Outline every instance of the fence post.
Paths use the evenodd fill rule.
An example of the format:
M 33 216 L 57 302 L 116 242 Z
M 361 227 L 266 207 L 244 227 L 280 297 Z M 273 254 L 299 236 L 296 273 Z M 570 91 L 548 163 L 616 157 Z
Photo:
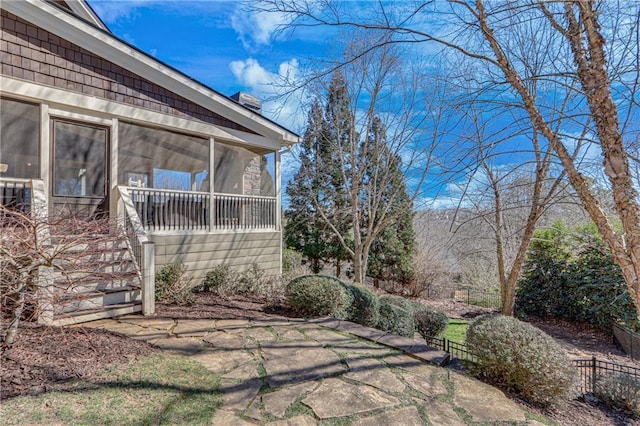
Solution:
M 591 387 L 590 392 L 593 392 L 595 385 L 597 374 L 596 363 L 597 361 L 595 356 L 593 356 L 592 359 L 592 368 Z
M 450 353 L 450 350 L 449 339 L 445 338 L 443 338 L 443 346 L 444 346 L 443 350 L 448 353 Z
M 470 289 L 467 289 L 467 305 L 470 305 Z

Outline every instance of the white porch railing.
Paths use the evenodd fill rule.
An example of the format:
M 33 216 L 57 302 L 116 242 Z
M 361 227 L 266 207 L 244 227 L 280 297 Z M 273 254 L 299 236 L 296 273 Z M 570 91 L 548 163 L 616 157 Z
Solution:
M 134 256 L 141 281 L 142 281 L 142 311 L 144 315 L 152 315 L 155 311 L 155 247 L 153 242 L 147 237 L 146 233 L 127 188 L 119 185 L 118 190 L 120 199 L 124 206 L 124 226 L 126 233 L 129 246 Z
M 154 231 L 183 231 L 202 230 L 206 231 L 225 230 L 247 230 L 276 229 L 276 213 L 277 199 L 273 197 L 254 196 L 248 195 L 214 194 L 198 192 L 143 188 L 128 187 L 127 190 L 137 213 L 145 230 Z

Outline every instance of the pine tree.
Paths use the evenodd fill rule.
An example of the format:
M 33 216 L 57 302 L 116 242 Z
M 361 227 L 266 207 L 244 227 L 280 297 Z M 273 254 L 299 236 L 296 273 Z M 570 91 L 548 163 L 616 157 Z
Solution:
M 344 115 L 349 109 L 344 107 L 346 99 L 339 83 L 341 76 L 337 74 L 328 95 L 327 105 L 323 108 L 319 101 L 314 102 L 308 117 L 307 127 L 300 148 L 300 156 L 301 166 L 288 186 L 286 192 L 290 199 L 289 207 L 285 213 L 286 222 L 285 229 L 285 242 L 288 247 L 298 250 L 310 261 L 312 272 L 319 273 L 325 262 L 335 263 L 337 276 L 341 274 L 341 263 L 349 259 L 349 254 L 328 224 L 330 222 L 345 235 L 348 235 L 349 220 L 348 215 L 348 200 L 344 194 L 341 172 L 339 166 L 339 148 L 336 146 L 349 130 L 334 125 L 337 117 L 345 127 L 350 122 Z

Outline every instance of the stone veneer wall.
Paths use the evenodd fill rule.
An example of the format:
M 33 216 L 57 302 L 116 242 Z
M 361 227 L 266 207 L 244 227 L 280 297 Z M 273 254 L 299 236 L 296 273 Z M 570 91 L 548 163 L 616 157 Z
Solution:
M 200 120 L 208 123 L 250 132 L 251 131 L 129 71 L 97 56 L 91 52 L 30 23 L 2 9 L 1 15 L 0 52 L 1 74 L 8 76 L 71 91 L 127 104 L 180 117 Z

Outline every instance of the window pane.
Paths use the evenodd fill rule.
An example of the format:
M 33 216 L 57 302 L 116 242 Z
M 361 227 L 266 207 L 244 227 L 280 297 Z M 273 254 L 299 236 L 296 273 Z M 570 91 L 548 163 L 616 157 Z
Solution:
M 54 121 L 54 195 L 63 196 L 74 196 L 101 197 L 105 195 L 106 147 L 107 135 L 107 130 L 103 128 L 60 121 Z
M 274 181 L 275 171 L 275 152 L 257 149 L 251 149 L 219 143 L 215 143 L 215 162 L 214 167 L 215 193 L 221 193 L 251 195 L 275 196 L 275 185 Z
M 208 173 L 209 157 L 209 139 L 124 122 L 120 122 L 118 134 L 119 156 L 119 183 L 128 185 L 131 180 L 131 176 L 147 176 L 149 181 L 144 183 L 151 188 L 189 190 L 202 190 Z
M 6 172 L 0 172 L 0 176 L 22 178 L 38 178 L 40 174 L 39 148 L 40 112 L 39 106 L 9 99 L 0 98 L 0 164 L 5 165 L 0 170 L 6 168 Z

